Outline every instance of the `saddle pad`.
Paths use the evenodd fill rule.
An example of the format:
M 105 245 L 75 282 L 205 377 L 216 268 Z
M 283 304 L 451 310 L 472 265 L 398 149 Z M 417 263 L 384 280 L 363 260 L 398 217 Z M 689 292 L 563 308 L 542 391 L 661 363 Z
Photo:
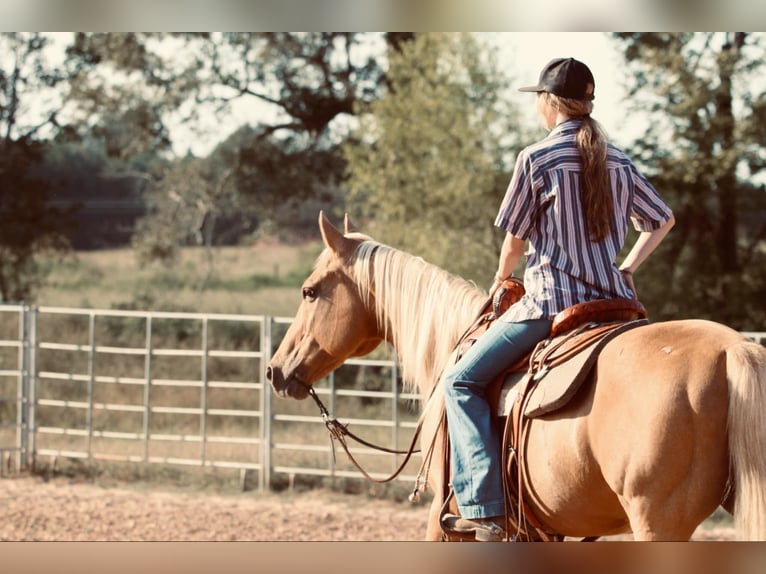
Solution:
M 539 370 L 530 384 L 534 385 L 526 404 L 524 415 L 529 418 L 535 418 L 552 412 L 566 405 L 580 388 L 590 373 L 602 348 L 615 337 L 631 329 L 649 323 L 645 318 L 621 324 L 610 330 L 570 358 L 552 368 Z M 508 416 L 518 395 L 518 391 L 524 387 L 523 380 L 530 378 L 530 373 L 520 371 L 509 373 L 505 378 L 500 394 L 497 412 L 498 416 Z M 554 338 L 548 346 L 557 343 Z

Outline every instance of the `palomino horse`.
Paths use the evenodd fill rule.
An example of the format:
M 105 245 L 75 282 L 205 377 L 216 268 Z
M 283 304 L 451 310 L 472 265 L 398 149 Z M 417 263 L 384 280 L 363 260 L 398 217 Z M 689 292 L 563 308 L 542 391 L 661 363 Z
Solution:
M 728 327 L 702 320 L 683 320 L 651 324 L 624 333 L 605 345 L 594 370 L 597 380 L 562 410 L 532 421 L 528 436 L 527 473 L 531 489 L 526 499 L 536 516 L 551 530 L 570 537 L 605 536 L 631 532 L 636 540 L 689 540 L 698 525 L 721 504 L 734 515 L 739 538 L 766 540 L 766 350 Z M 461 334 L 477 315 L 488 295 L 472 284 L 418 258 L 375 241 L 351 229 L 342 234 L 320 213 L 319 224 L 326 247 L 302 288 L 303 301 L 292 324 L 266 371 L 278 396 L 306 399 L 309 387 L 351 357 L 370 353 L 383 339 L 391 343 L 398 355 L 404 384 L 417 388 L 423 400 L 423 453 L 437 430 L 443 395 L 435 388 Z M 434 495 L 426 539 L 441 539 L 438 518 L 445 477 L 438 462 L 431 467 L 428 480 Z

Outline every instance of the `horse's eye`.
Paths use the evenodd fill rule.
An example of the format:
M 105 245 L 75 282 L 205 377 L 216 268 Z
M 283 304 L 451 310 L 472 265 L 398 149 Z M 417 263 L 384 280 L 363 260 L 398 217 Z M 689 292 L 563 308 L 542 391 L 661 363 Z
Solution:
M 310 287 L 303 287 L 302 292 L 302 296 L 304 300 L 310 301 L 314 301 L 316 298 L 316 291 L 314 288 Z

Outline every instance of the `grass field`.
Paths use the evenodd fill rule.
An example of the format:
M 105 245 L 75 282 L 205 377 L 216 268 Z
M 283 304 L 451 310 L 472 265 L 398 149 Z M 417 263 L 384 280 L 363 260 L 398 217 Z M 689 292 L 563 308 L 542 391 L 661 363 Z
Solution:
M 45 284 L 35 299 L 38 305 L 98 308 L 132 308 L 150 310 L 179 310 L 197 312 L 264 314 L 275 316 L 293 316 L 300 301 L 299 286 L 309 273 L 321 249 L 321 243 L 315 242 L 297 246 L 289 246 L 264 241 L 253 246 L 214 248 L 210 265 L 207 251 L 201 248 L 188 248 L 183 251 L 180 260 L 171 266 L 157 264 L 141 267 L 130 249 L 77 252 L 60 260 L 45 261 L 48 274 Z

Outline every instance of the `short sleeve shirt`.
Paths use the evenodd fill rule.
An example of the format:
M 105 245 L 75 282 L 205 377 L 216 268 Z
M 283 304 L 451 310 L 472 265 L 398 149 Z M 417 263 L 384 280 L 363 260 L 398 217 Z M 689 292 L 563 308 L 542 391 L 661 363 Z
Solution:
M 569 306 L 591 300 L 634 296 L 616 266 L 616 258 L 625 243 L 629 222 L 639 231 L 649 231 L 659 228 L 670 219 L 672 212 L 654 188 L 622 151 L 609 143 L 607 159 L 614 209 L 612 231 L 600 242 L 592 242 L 587 234 L 581 198 L 581 160 L 575 138 L 582 120 L 568 120 L 556 126 L 545 139 L 524 149 L 518 156 L 514 172 L 494 224 L 521 239 L 530 240 L 524 279 L 526 295 L 503 315 L 502 320 L 511 321 L 546 318 L 550 319 Z

